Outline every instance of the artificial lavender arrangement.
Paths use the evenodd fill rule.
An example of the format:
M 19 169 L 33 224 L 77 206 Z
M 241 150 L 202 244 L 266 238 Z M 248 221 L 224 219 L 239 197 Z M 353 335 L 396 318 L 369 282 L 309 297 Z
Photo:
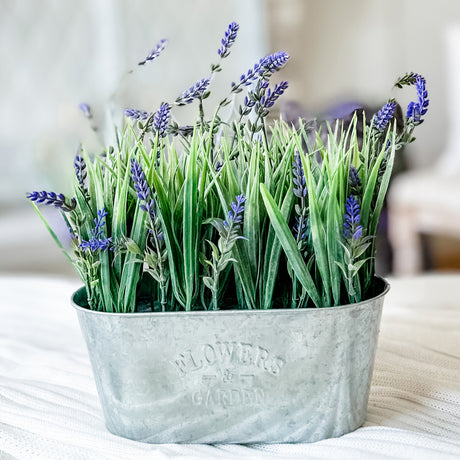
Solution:
M 266 118 L 270 109 L 288 88 L 288 82 L 270 83 L 271 76 L 286 64 L 289 58 L 285 51 L 267 55 L 229 86 L 229 95 L 212 111 L 206 105 L 212 81 L 216 77 L 236 40 L 239 26 L 231 22 L 218 49 L 219 62 L 211 65 L 210 74 L 192 85 L 170 103 L 165 102 L 155 111 L 126 109 L 127 125 L 117 132 L 117 142 L 102 155 L 90 155 L 82 149 L 74 160 L 75 175 L 72 198 L 51 192 L 32 192 L 28 196 L 41 216 L 37 203 L 59 207 L 71 234 L 71 249 L 64 248 L 50 227 L 52 235 L 71 261 L 85 285 L 88 308 L 110 312 L 136 312 L 141 296 L 153 311 L 327 307 L 360 301 L 372 295 L 376 228 L 389 182 L 396 149 L 413 140 L 413 129 L 423 121 L 428 105 L 425 79 L 411 72 L 397 81 L 396 86 L 414 85 L 419 99 L 409 104 L 402 126 L 395 123 L 396 101 L 390 100 L 365 126 L 359 143 L 355 119 L 345 131 L 338 122 L 329 126 L 327 136 L 318 134 L 315 145 L 306 151 L 306 128 L 296 129 L 280 121 L 269 127 Z M 174 118 L 174 111 L 187 104 L 197 104 L 197 117 L 188 125 L 179 125 Z M 161 56 L 167 42 L 163 39 L 139 65 L 148 65 Z M 223 107 L 231 108 L 232 120 L 222 118 Z M 92 112 L 85 105 L 86 116 Z

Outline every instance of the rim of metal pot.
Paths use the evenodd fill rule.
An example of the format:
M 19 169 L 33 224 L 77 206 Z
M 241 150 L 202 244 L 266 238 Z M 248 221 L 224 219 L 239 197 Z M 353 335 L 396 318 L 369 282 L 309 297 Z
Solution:
M 80 288 L 72 294 L 71 301 L 73 307 L 77 310 L 85 311 L 85 313 L 99 315 L 120 316 L 124 317 L 129 316 L 139 318 L 145 316 L 156 316 L 185 315 L 191 315 L 196 316 L 203 315 L 207 316 L 212 315 L 234 315 L 243 313 L 252 315 L 274 313 L 282 315 L 294 312 L 304 312 L 307 314 L 318 314 L 318 312 L 328 312 L 353 308 L 358 308 L 365 304 L 385 296 L 388 292 L 390 288 L 389 283 L 383 278 L 378 275 L 373 278 L 379 280 L 383 284 L 381 293 L 368 299 L 357 303 L 335 306 L 336 307 L 313 308 L 307 308 L 293 309 L 289 308 L 281 309 L 240 309 L 218 310 L 175 311 L 165 312 L 104 312 L 82 307 L 75 302 L 75 297 L 84 286 Z

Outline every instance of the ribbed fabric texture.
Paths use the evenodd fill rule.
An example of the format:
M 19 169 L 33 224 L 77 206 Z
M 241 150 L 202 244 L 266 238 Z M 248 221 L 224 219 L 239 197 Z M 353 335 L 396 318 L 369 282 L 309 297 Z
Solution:
M 455 459 L 460 458 L 460 275 L 432 275 L 409 279 L 390 279 L 391 289 L 384 303 L 382 324 L 366 422 L 365 426 L 348 435 L 311 444 L 281 445 L 149 445 L 120 438 L 109 433 L 105 428 L 85 345 L 81 336 L 76 315 L 70 304 L 70 295 L 78 286 L 78 282 L 34 277 L 0 277 L 0 460 L 66 459 L 242 459 Z

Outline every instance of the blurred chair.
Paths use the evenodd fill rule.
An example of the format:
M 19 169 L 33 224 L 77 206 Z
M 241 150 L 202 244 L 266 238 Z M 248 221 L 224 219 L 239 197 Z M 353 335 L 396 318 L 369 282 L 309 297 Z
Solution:
M 389 236 L 393 251 L 393 274 L 398 275 L 410 275 L 422 271 L 424 267 L 422 240 L 422 234 L 433 235 L 460 237 L 460 174 L 448 175 L 438 171 L 416 171 L 403 174 L 395 178 L 391 186 L 388 197 L 389 219 Z

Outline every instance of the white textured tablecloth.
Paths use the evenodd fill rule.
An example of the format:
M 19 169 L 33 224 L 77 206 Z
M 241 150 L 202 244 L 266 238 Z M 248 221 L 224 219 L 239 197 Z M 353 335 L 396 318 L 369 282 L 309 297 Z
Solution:
M 460 459 L 460 275 L 430 275 L 415 278 L 390 280 L 391 289 L 386 299 L 366 422 L 365 426 L 348 435 L 311 444 L 281 445 L 150 445 L 124 439 L 110 434 L 105 428 L 85 345 L 81 336 L 75 312 L 70 306 L 69 297 L 78 285 L 75 281 L 30 277 L 0 277 L 0 459 L 125 459 L 157 459 L 168 458 L 191 459 L 388 459 Z

